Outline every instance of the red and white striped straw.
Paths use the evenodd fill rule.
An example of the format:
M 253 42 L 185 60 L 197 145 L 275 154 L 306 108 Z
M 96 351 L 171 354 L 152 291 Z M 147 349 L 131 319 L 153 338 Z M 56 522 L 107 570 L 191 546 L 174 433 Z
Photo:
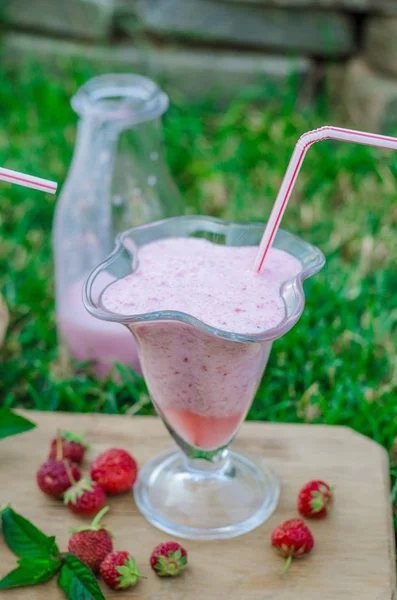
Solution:
M 57 189 L 57 183 L 44 179 L 37 177 L 32 176 L 22 173 L 0 167 L 0 180 L 16 184 L 22 186 L 40 190 L 48 193 L 55 194 Z
M 292 192 L 306 153 L 312 144 L 323 140 L 330 139 L 378 147 L 393 150 L 397 150 L 397 138 L 330 126 L 323 127 L 303 134 L 298 141 L 292 155 L 286 172 L 273 207 L 252 266 L 252 270 L 260 271 L 264 263 L 266 255 L 273 242 L 289 199 Z

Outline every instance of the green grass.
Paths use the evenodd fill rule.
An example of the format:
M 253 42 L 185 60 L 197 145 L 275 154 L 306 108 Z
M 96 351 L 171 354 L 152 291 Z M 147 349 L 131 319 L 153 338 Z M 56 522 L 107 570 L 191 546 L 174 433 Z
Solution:
M 397 153 L 325 141 L 310 150 L 282 225 L 320 247 L 328 258 L 324 270 L 305 284 L 306 308 L 298 325 L 275 344 L 265 376 L 249 416 L 253 419 L 289 422 L 306 422 L 349 425 L 390 449 L 397 434 L 397 311 L 395 297 L 397 290 L 397 225 Z M 111 413 L 151 412 L 144 385 L 125 369 L 118 369 L 118 377 L 97 383 L 87 365 L 69 365 L 58 353 L 55 327 L 51 227 L 56 198 L 33 191 L 1 184 L 0 195 L 0 286 L 11 311 L 11 321 L 0 367 L 0 396 L 5 406 L 25 406 L 44 410 L 99 411 Z M 267 109 L 238 100 L 220 114 L 209 104 L 197 106 L 180 102 L 171 108 L 164 122 L 169 164 L 184 195 L 188 213 L 205 213 L 240 220 L 266 220 L 296 140 L 302 132 L 336 120 L 323 101 L 314 109 L 295 109 L 292 94 L 276 96 Z M 88 68 L 67 67 L 51 76 L 36 65 L 8 72 L 0 66 L 0 165 L 63 181 L 72 155 L 77 120 L 68 104 L 71 93 L 92 74 Z

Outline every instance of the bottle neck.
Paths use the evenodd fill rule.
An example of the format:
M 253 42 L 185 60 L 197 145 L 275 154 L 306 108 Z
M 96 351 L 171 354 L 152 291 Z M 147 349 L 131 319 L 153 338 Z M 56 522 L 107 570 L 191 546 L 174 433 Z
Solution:
M 183 212 L 182 200 L 165 163 L 162 148 L 160 118 L 138 123 L 127 120 L 101 118 L 96 114 L 88 114 L 79 120 L 75 150 L 71 167 L 64 187 L 65 195 L 71 196 L 71 202 L 81 202 L 83 208 L 81 214 L 88 211 L 96 213 L 94 219 L 97 225 L 96 243 L 101 245 L 105 254 L 112 250 L 115 236 L 122 231 L 131 227 L 177 215 Z
M 101 178 L 110 172 L 113 167 L 119 151 L 132 157 L 139 162 L 153 163 L 152 168 L 156 168 L 156 163 L 160 164 L 161 154 L 161 129 L 159 119 L 134 125 L 130 123 L 101 119 L 94 115 L 88 115 L 79 119 L 74 155 L 70 171 L 81 173 L 85 179 Z
M 109 165 L 117 154 L 123 138 L 128 139 L 130 155 L 134 148 L 137 155 L 148 143 L 145 138 L 150 138 L 151 152 L 157 152 L 160 142 L 159 118 L 168 108 L 168 96 L 150 79 L 138 75 L 128 74 L 111 74 L 93 78 L 78 90 L 71 100 L 72 106 L 80 118 L 78 133 L 72 171 L 83 175 L 83 179 L 88 176 L 100 180 L 110 172 Z

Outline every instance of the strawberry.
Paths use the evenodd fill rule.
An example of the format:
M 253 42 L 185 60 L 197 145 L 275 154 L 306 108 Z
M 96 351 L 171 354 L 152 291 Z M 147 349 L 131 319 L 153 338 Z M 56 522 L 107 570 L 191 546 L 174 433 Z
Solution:
M 100 520 L 109 509 L 108 507 L 104 507 L 95 517 L 90 526 L 86 527 L 82 527 L 76 530 L 71 531 L 72 534 L 68 543 L 68 551 L 76 556 L 91 569 L 94 573 L 98 573 L 101 563 L 106 555 L 112 552 L 113 548 L 112 538 L 110 533 L 103 524 L 100 524 Z
M 64 459 L 63 453 L 62 440 L 59 434 L 56 441 L 56 455 L 54 459 L 50 459 L 40 466 L 36 476 L 38 485 L 43 492 L 50 496 L 57 498 L 61 498 L 66 490 L 74 483 L 80 480 L 81 476 L 78 467 L 67 459 Z
M 288 558 L 281 573 L 285 573 L 289 567 L 293 558 L 301 557 L 311 552 L 314 545 L 314 539 L 309 529 L 300 518 L 294 518 L 286 521 L 274 529 L 271 535 L 271 540 L 272 546 L 278 550 L 282 556 Z
M 319 480 L 311 481 L 304 486 L 299 493 L 297 503 L 299 513 L 303 516 L 308 518 L 321 519 L 326 517 L 332 506 L 333 502 L 333 488 L 323 481 Z
M 61 498 L 66 490 L 72 485 L 73 481 L 79 481 L 81 477 L 78 467 L 66 460 L 49 460 L 41 465 L 37 473 L 37 483 L 41 490 L 46 494 L 55 498 Z
M 169 576 L 174 577 L 180 574 L 187 567 L 187 552 L 179 543 L 172 541 L 171 541 L 158 544 L 153 551 L 150 558 L 150 563 L 151 567 L 158 576 Z
M 85 478 L 83 478 L 73 484 L 64 494 L 64 502 L 73 513 L 81 515 L 94 515 L 106 505 L 106 496 L 102 487 L 97 483 Z
M 143 577 L 140 573 L 134 559 L 131 556 L 127 551 L 116 551 L 107 555 L 101 563 L 100 568 L 100 573 L 104 581 L 109 588 L 116 590 L 126 589 L 127 588 L 136 585 L 138 579 Z
M 75 463 L 81 464 L 83 460 L 85 452 L 89 447 L 84 441 L 83 436 L 69 432 L 62 432 L 61 437 L 62 444 L 63 458 L 66 458 Z M 51 442 L 51 446 L 49 455 L 49 459 L 52 460 L 56 459 L 57 449 L 57 442 L 58 438 L 54 438 Z
M 136 462 L 129 453 L 121 449 L 112 449 L 104 452 L 95 459 L 91 469 L 91 475 L 92 479 L 101 485 L 107 494 L 114 495 L 129 491 L 133 486 L 137 478 L 138 468 Z

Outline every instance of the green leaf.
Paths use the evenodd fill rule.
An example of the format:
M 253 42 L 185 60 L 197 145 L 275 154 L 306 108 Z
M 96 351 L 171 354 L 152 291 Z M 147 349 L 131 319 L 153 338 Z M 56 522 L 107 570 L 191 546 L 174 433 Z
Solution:
M 36 558 L 48 558 L 59 555 L 59 551 L 55 541 L 55 537 L 49 537 L 42 532 L 29 521 L 17 513 L 11 507 L 6 507 L 2 514 L 2 527 L 5 540 L 10 549 L 18 556 L 29 559 Z
M 47 581 L 52 578 L 59 569 L 62 563 L 59 560 L 39 558 L 27 559 L 28 558 L 23 558 L 17 561 L 18 567 L 3 578 L 0 582 L 0 589 L 5 589 L 29 585 L 33 585 Z
M 66 431 L 62 431 L 62 438 L 63 438 L 69 441 L 73 441 L 74 442 L 82 445 L 87 450 L 91 449 L 90 448 L 89 444 L 86 443 L 84 439 L 84 435 L 82 434 L 77 434 L 73 432 Z
M 64 499 L 64 504 L 68 504 L 70 501 L 73 505 L 76 503 L 78 498 L 79 498 L 83 495 L 85 491 L 91 492 L 93 489 L 93 482 L 87 478 L 83 478 L 75 484 L 73 485 L 65 491 L 63 501 Z
M 312 494 L 313 498 L 317 498 L 322 499 L 323 495 L 321 492 L 317 491 L 312 491 Z
M 71 554 L 67 554 L 58 578 L 58 584 L 65 593 L 69 600 L 106 600 L 91 570 L 75 556 Z
M 0 408 L 0 439 L 19 434 L 33 429 L 36 425 L 27 419 L 15 413 L 9 409 L 5 408 Z

